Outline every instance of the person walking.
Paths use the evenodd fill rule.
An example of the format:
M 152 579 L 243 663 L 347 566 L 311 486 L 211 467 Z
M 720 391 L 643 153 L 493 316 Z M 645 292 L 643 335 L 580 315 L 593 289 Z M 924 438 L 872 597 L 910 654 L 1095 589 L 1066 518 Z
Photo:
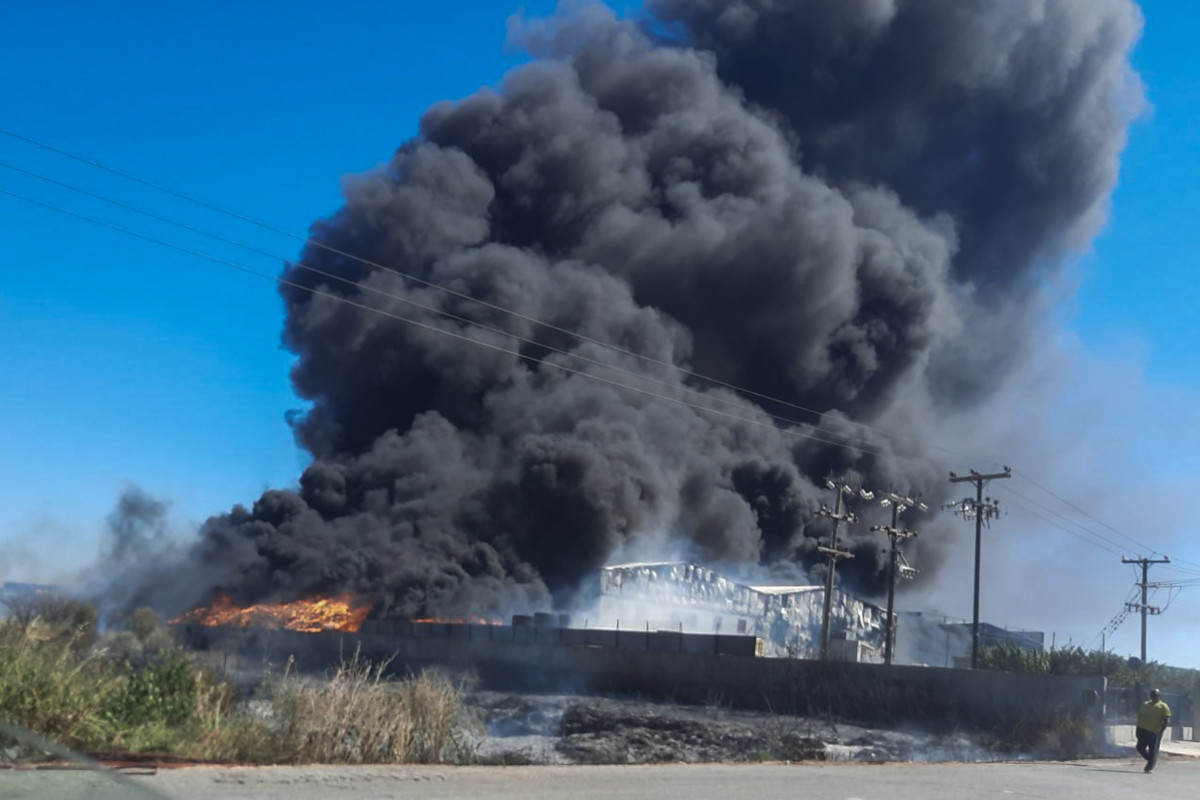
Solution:
M 1136 734 L 1137 738 L 1136 751 L 1146 760 L 1145 773 L 1151 773 L 1155 768 L 1162 736 L 1171 719 L 1171 711 L 1168 705 L 1161 700 L 1161 691 L 1156 688 L 1150 691 L 1148 700 L 1140 706 L 1137 717 Z

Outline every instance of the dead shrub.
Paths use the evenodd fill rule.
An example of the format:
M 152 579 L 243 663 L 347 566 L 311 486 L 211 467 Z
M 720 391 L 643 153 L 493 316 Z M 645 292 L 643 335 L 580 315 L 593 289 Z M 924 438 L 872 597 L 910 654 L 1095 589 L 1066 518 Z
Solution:
M 272 689 L 271 702 L 274 719 L 276 760 L 292 763 L 420 763 L 463 762 L 471 757 L 467 734 L 477 725 L 463 706 L 464 687 L 438 671 L 429 670 L 397 681 L 387 675 L 388 661 L 373 663 L 357 654 L 340 665 L 328 681 L 312 681 L 288 674 Z
M 1099 750 L 1094 727 L 1086 715 L 1073 713 L 1060 709 L 1056 709 L 1043 713 L 1024 713 L 1008 715 L 983 736 L 981 741 L 984 746 L 1001 753 L 1029 755 L 1038 758 L 1058 760 L 1071 760 L 1095 755 Z

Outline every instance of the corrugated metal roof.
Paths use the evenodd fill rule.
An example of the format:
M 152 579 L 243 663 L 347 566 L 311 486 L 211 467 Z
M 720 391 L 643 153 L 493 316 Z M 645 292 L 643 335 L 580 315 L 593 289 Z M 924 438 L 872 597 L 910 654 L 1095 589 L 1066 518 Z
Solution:
M 749 586 L 750 589 L 763 594 L 779 595 L 803 593 L 818 591 L 822 591 L 824 587 L 816 585 L 800 585 L 796 586 Z

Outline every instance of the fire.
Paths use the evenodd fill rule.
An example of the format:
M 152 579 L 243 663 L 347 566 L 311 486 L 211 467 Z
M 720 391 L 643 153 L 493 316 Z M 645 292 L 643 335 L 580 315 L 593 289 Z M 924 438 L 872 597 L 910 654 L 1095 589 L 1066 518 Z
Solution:
M 418 618 L 410 619 L 408 622 L 421 623 L 456 624 L 456 625 L 467 624 L 490 625 L 502 625 L 503 623 L 499 621 L 478 616 L 474 617 L 460 617 L 452 619 L 434 618 Z
M 363 604 L 348 594 L 275 604 L 266 603 L 240 607 L 225 593 L 218 591 L 215 595 L 211 606 L 194 609 L 171 620 L 172 624 L 197 624 L 205 626 L 276 628 L 306 632 L 335 631 L 358 632 L 371 609 L 371 604 Z

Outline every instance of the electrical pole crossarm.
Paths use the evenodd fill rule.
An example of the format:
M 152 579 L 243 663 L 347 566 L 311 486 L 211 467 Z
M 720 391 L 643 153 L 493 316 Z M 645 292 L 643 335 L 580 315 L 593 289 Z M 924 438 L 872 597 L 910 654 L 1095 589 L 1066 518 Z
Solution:
M 1122 557 L 1122 563 L 1140 565 L 1142 574 L 1142 580 L 1136 584 L 1141 590 L 1141 603 L 1126 603 L 1128 610 L 1140 610 L 1141 622 L 1141 661 L 1145 665 L 1147 656 L 1147 614 L 1157 615 L 1161 613 L 1161 608 L 1148 606 L 1148 590 L 1151 585 L 1148 580 L 1148 567 L 1155 564 L 1170 564 L 1170 558 L 1165 556 L 1160 559 Z
M 884 492 L 880 502 L 882 506 L 891 508 L 891 524 L 871 526 L 871 532 L 885 532 L 891 540 L 888 581 L 889 585 L 888 592 L 884 656 L 884 664 L 892 664 L 895 647 L 896 624 L 895 619 L 895 590 L 898 574 L 910 578 L 915 576 L 915 570 L 908 566 L 907 573 L 899 566 L 900 556 L 898 548 L 898 540 L 915 537 L 917 533 L 898 527 L 899 515 L 908 508 L 917 507 L 924 511 L 928 507 L 916 499 L 901 495 L 893 491 Z
M 851 512 L 841 513 L 832 511 L 824 506 L 816 513 L 820 516 L 828 518 L 836 522 L 844 522 L 851 523 L 857 521 L 857 516 Z
M 973 501 L 969 499 L 963 501 L 962 508 L 964 518 L 968 512 L 973 514 L 975 522 L 975 553 L 971 664 L 972 669 L 978 669 L 978 657 L 980 642 L 979 623 L 981 556 L 981 533 L 984 520 L 999 513 L 997 501 L 984 502 L 983 489 L 985 483 L 990 480 L 1012 478 L 1011 468 L 1005 466 L 1003 472 L 986 474 L 971 469 L 968 476 L 960 476 L 951 471 L 949 479 L 951 483 L 971 482 L 976 488 L 976 497 Z
M 820 648 L 820 657 L 823 661 L 828 658 L 832 616 L 832 599 L 834 588 L 836 566 L 838 558 L 852 558 L 854 554 L 837 549 L 838 529 L 842 522 L 849 524 L 857 521 L 857 517 L 848 509 L 843 513 L 842 507 L 843 495 L 850 496 L 856 492 L 844 477 L 838 480 L 828 478 L 825 485 L 836 494 L 834 508 L 830 509 L 823 505 L 817 514 L 830 520 L 832 524 L 828 547 L 819 547 L 818 550 L 828 556 Z M 860 487 L 857 492 L 863 499 L 871 499 L 874 495 Z
M 950 483 L 971 482 L 981 482 L 994 479 L 1011 478 L 1011 468 L 1005 467 L 1004 472 L 988 474 L 983 474 L 971 469 L 969 475 L 965 476 L 959 476 L 952 472 L 949 479 Z

